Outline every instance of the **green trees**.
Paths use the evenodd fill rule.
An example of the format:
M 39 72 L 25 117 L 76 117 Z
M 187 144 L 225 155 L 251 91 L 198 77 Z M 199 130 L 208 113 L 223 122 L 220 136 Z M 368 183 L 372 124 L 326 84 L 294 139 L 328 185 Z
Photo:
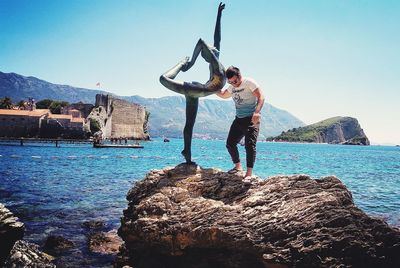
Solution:
M 17 105 L 20 110 L 24 110 L 26 107 L 25 108 L 25 103 L 22 99 L 21 101 L 19 101 Z
M 145 113 L 145 119 L 143 125 L 143 129 L 145 134 L 148 134 L 148 126 L 150 114 L 151 113 L 146 110 Z
M 48 109 L 54 114 L 61 114 L 61 112 L 62 108 L 69 105 L 69 103 L 65 101 L 59 101 L 48 99 L 44 99 L 36 103 L 36 108 L 39 109 Z M 14 105 L 10 97 L 3 97 L 5 98 L 0 98 L 0 109 L 12 109 L 14 106 L 20 108 L 26 108 L 25 106 L 25 102 L 22 100 L 16 104 Z
M 69 105 L 69 103 L 65 101 L 57 101 L 49 99 L 44 99 L 36 103 L 36 108 L 39 109 L 48 109 L 54 114 L 61 114 L 61 112 L 62 108 Z
M 50 104 L 54 101 L 50 99 L 44 99 L 42 100 L 37 102 L 36 104 L 36 108 L 39 109 L 48 109 L 50 105 Z
M 61 114 L 61 112 L 62 108 L 69 105 L 69 103 L 64 101 L 53 101 L 50 105 L 49 107 L 50 111 L 54 114 Z
M 13 105 L 12 100 L 11 102 L 11 98 L 7 97 L 5 97 L 0 99 L 0 109 L 12 109 Z
M 100 124 L 96 119 L 92 118 L 90 118 L 90 129 L 92 134 L 96 133 L 96 132 L 101 130 L 101 128 Z

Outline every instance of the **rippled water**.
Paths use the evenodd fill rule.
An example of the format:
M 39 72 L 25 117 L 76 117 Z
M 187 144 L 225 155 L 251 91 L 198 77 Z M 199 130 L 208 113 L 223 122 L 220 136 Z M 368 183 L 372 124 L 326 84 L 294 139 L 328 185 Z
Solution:
M 123 209 L 127 207 L 126 194 L 136 180 L 143 178 L 148 171 L 176 165 L 183 161 L 181 154 L 183 140 L 173 139 L 168 144 L 157 139 L 151 142 L 144 142 L 145 149 L 96 149 L 88 145 L 72 145 L 62 144 L 58 148 L 51 144 L 24 146 L 0 146 L 0 200 L 27 225 L 25 239 L 42 245 L 48 235 L 61 235 L 73 241 L 77 247 L 58 259 L 58 265 L 76 267 L 96 267 L 111 266 L 112 258 L 87 252 L 86 243 L 87 230 L 82 226 L 83 222 L 90 220 L 100 220 L 105 222 L 110 230 L 118 228 Z M 400 147 L 372 146 L 367 147 L 313 144 L 264 143 L 259 141 L 255 174 L 263 178 L 279 174 L 308 174 L 315 178 L 328 175 L 337 175 L 351 191 L 356 204 L 368 214 L 384 218 L 389 224 L 400 226 Z M 214 167 L 226 170 L 231 168 L 231 162 L 223 141 L 214 141 L 194 140 L 192 154 L 196 162 L 203 167 Z M 241 155 L 244 156 L 244 148 L 240 147 Z

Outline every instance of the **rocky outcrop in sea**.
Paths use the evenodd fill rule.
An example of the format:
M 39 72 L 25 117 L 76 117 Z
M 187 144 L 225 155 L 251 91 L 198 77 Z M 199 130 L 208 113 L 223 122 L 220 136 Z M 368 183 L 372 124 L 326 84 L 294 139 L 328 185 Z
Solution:
M 368 139 L 356 118 L 348 117 L 339 117 L 338 120 L 325 128 L 322 128 L 319 133 L 319 137 L 320 141 L 318 142 L 333 143 L 339 143 L 349 145 L 370 145 L 369 139 Z
M 136 268 L 145 267 L 400 267 L 400 231 L 381 220 L 368 216 L 354 204 L 351 193 L 339 179 L 333 176 L 314 179 L 306 175 L 276 176 L 264 180 L 254 177 L 250 184 L 243 183 L 241 175 L 231 175 L 216 169 L 204 169 L 198 166 L 179 165 L 178 167 L 151 171 L 129 191 L 127 197 L 129 204 L 124 213 L 118 233 L 125 242 L 117 259 L 117 267 L 128 265 Z
M 266 140 L 273 141 L 298 142 L 325 143 L 351 145 L 370 145 L 370 142 L 356 118 L 348 117 L 342 117 L 338 116 L 321 121 L 317 123 L 298 128 L 294 128 L 283 132 L 278 136 L 269 138 Z
M 51 261 L 55 259 L 51 256 L 39 250 L 39 246 L 33 243 L 30 243 L 23 240 L 18 240 L 14 245 L 9 255 L 4 264 L 4 268 L 26 267 L 45 268 L 54 268 L 56 267 Z
M 24 234 L 24 224 L 20 222 L 18 218 L 14 216 L 12 212 L 7 209 L 4 205 L 0 203 L 0 267 L 35 267 L 42 268 L 55 267 L 55 265 L 51 263 L 52 257 L 40 251 L 38 245 L 21 240 Z
M 22 239 L 24 234 L 24 228 L 25 230 L 24 224 L 20 222 L 18 218 L 14 216 L 12 212 L 7 209 L 4 205 L 0 203 L 0 242 L 1 240 L 0 247 L 0 267 L 9 254 L 16 241 Z

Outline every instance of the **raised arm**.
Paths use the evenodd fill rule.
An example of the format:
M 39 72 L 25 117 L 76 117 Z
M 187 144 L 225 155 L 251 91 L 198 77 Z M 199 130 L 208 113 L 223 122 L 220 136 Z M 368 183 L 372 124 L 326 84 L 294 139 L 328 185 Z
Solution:
M 222 12 L 225 7 L 225 3 L 224 5 L 221 1 L 218 8 L 218 10 L 216 22 L 214 34 L 214 47 L 218 49 L 218 51 L 220 50 L 221 32 L 221 18 Z

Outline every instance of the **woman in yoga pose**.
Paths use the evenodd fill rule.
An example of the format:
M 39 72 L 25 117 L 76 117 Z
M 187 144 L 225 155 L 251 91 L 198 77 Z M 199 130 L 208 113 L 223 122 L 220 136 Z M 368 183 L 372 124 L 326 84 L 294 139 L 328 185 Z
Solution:
M 221 19 L 222 11 L 225 7 L 225 4 L 220 3 L 218 9 L 216 24 L 214 34 L 214 47 L 209 47 L 201 38 L 197 43 L 193 52 L 192 58 L 189 62 L 189 57 L 187 57 L 165 73 L 160 78 L 160 82 L 167 88 L 175 92 L 185 95 L 186 103 L 186 120 L 183 133 L 184 139 L 184 148 L 182 152 L 187 164 L 196 164 L 191 161 L 191 146 L 193 130 L 198 108 L 198 98 L 210 95 L 220 91 L 226 83 L 225 70 L 219 59 L 219 55 L 221 36 Z M 210 77 L 208 81 L 204 84 L 197 82 L 187 82 L 174 80 L 180 71 L 184 72 L 190 69 L 194 64 L 200 53 L 204 60 L 209 63 Z

